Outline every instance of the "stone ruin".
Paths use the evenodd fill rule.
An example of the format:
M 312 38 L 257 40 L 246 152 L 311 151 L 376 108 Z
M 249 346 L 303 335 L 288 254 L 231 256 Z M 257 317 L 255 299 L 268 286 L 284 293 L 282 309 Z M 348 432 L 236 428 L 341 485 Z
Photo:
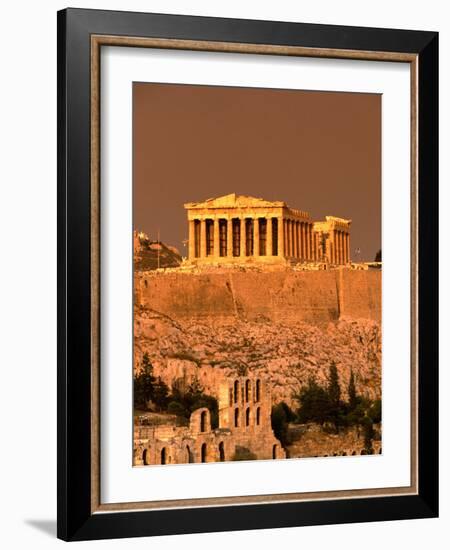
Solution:
M 261 378 L 249 376 L 220 381 L 218 392 L 219 426 L 212 430 L 210 411 L 206 408 L 198 408 L 190 416 L 189 426 L 184 427 L 165 424 L 157 426 L 134 426 L 134 459 L 132 463 L 136 466 L 190 463 L 224 462 L 232 460 L 237 450 L 244 449 L 259 459 L 285 459 L 286 454 L 280 442 L 275 436 L 271 426 L 271 415 L 272 401 L 268 386 Z

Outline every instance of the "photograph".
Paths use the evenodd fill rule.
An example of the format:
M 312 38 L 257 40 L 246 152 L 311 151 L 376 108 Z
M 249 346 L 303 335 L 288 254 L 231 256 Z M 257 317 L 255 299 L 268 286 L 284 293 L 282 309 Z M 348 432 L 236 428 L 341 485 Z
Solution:
M 382 153 L 382 94 L 244 87 L 132 82 L 133 217 L 133 405 L 132 465 L 136 467 L 238 461 L 301 459 L 366 456 L 382 454 Z

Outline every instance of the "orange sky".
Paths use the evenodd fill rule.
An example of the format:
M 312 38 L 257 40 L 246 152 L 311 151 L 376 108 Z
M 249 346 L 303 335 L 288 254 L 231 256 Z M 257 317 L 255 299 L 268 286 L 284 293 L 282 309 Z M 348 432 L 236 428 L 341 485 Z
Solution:
M 355 249 L 361 248 L 360 259 L 373 260 L 376 252 L 381 246 L 381 95 L 361 94 L 162 84 L 133 83 L 134 195 L 134 227 L 147 233 L 154 240 L 159 229 L 161 240 L 187 254 L 182 242 L 187 236 L 187 223 L 183 203 L 201 200 L 234 192 L 274 200 L 284 200 L 292 207 L 308 211 L 315 220 L 331 215 L 352 219 L 351 242 L 352 257 L 356 260 Z

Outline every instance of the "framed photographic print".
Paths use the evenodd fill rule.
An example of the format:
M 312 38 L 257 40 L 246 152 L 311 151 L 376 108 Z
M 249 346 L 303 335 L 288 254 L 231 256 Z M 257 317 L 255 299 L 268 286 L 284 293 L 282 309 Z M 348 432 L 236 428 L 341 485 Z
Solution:
M 430 32 L 72 9 L 58 12 L 58 304 L 58 537 L 73 540 L 434 517 L 438 514 L 437 233 L 438 35 Z

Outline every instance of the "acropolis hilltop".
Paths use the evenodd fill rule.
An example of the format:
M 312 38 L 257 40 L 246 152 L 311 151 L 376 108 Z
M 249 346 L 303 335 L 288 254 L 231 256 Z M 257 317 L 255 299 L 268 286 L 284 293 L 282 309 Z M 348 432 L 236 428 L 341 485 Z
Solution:
M 347 265 L 350 261 L 350 220 L 328 215 L 323 221 L 313 221 L 308 212 L 289 207 L 284 201 L 270 201 L 259 198 L 232 193 L 224 196 L 208 199 L 202 202 L 192 202 L 184 204 L 187 214 L 189 227 L 188 250 L 188 262 L 197 265 L 206 265 L 216 263 L 314 263 L 320 262 L 332 265 Z

